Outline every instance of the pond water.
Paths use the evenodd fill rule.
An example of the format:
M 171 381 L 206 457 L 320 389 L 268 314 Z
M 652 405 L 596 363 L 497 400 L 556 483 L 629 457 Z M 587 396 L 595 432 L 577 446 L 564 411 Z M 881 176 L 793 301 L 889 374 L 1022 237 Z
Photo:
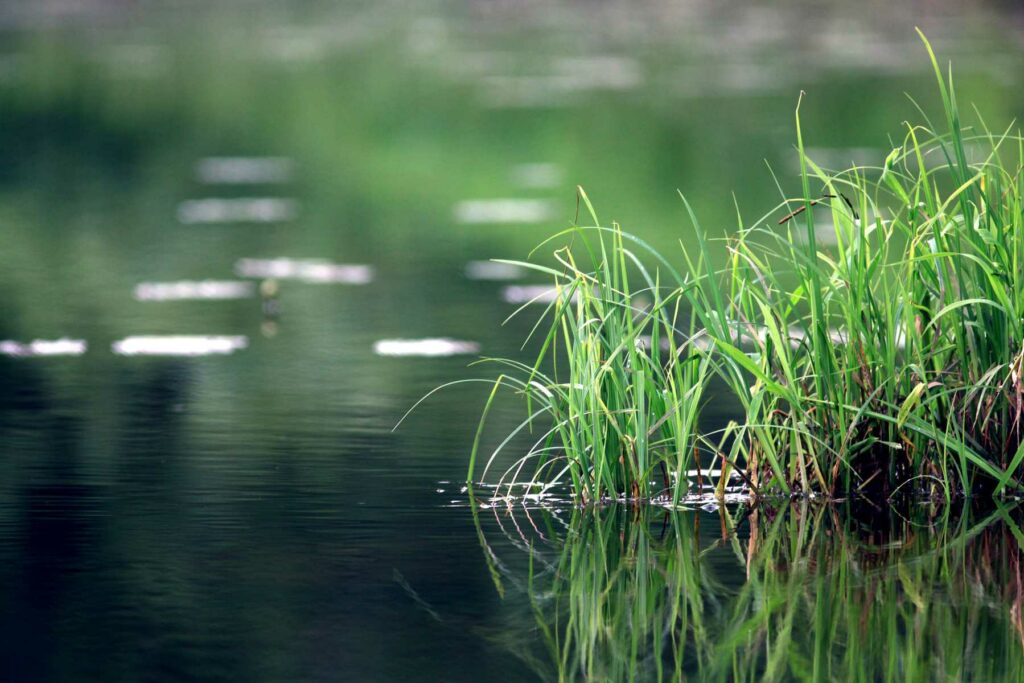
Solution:
M 675 190 L 685 191 L 705 224 L 723 233 L 736 225 L 734 199 L 750 219 L 770 211 L 780 198 L 766 160 L 787 192 L 797 194 L 792 111 L 802 88 L 804 135 L 824 164 L 880 163 L 917 112 L 904 91 L 932 113 L 937 99 L 913 25 L 922 25 L 944 57 L 955 60 L 961 101 L 975 103 L 996 129 L 1024 112 L 1022 19 L 1008 3 L 872 4 L 869 9 L 820 3 L 553 4 L 511 3 L 249 3 L 210 10 L 197 3 L 126 9 L 115 3 L 14 3 L 0 11 L 0 575 L 1 679 L 16 681 L 261 680 L 418 681 L 587 679 L 1019 680 L 1024 674 L 1020 515 L 1012 508 L 805 509 L 657 510 L 473 507 L 462 483 L 486 387 L 467 383 L 436 394 L 393 430 L 415 401 L 442 382 L 496 374 L 471 362 L 481 356 L 517 356 L 540 307 L 501 323 L 547 283 L 491 258 L 519 259 L 576 215 L 575 185 L 585 186 L 603 221 L 615 220 L 667 252 L 691 230 Z M 495 408 L 484 444 L 493 448 L 526 413 L 511 396 Z M 722 396 L 704 410 L 708 426 L 736 415 Z

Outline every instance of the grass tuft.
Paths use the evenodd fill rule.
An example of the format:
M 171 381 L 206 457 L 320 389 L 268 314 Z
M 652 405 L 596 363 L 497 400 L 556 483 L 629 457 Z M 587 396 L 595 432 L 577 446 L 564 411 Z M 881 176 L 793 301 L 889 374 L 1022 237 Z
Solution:
M 534 329 L 544 339 L 533 365 L 498 359 L 505 369 L 494 388 L 509 387 L 525 396 L 531 413 L 513 435 L 546 416 L 551 425 L 502 478 L 502 484 L 529 482 L 546 486 L 568 481 L 580 501 L 669 497 L 677 504 L 693 488 L 685 472 L 715 460 L 723 473 L 737 466 L 752 494 L 801 492 L 836 497 L 862 493 L 890 495 L 900 490 L 921 489 L 946 497 L 983 490 L 997 495 L 1022 486 L 1024 386 L 1024 239 L 1024 139 L 1010 129 L 993 133 L 980 118 L 974 128 L 963 128 L 952 84 L 923 35 L 942 98 L 946 130 L 912 124 L 881 165 L 827 173 L 805 154 L 798 101 L 795 115 L 802 193 L 727 239 L 725 268 L 714 270 L 708 235 L 683 197 L 694 230 L 692 243 L 682 246 L 682 270 L 616 225 L 602 227 L 583 189 L 578 193 L 593 222 L 555 235 L 570 242 L 553 253 L 558 267 L 521 263 L 552 278 L 558 294 Z M 698 420 L 711 378 L 721 379 L 746 416 L 723 435 L 699 433 Z M 474 446 L 469 478 L 474 480 L 483 419 Z M 488 468 L 507 442 L 490 454 Z

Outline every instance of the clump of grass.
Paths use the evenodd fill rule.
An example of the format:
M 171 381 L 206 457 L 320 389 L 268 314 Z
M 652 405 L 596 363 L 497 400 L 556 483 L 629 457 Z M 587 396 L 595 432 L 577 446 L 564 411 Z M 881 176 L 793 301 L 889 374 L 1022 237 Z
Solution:
M 622 496 L 642 500 L 666 491 L 676 503 L 689 490 L 685 473 L 706 449 L 728 470 L 737 462 L 752 494 L 800 492 L 838 496 L 864 491 L 889 495 L 909 485 L 949 496 L 984 489 L 996 494 L 1022 487 L 1019 475 L 1024 457 L 1024 270 L 1024 140 L 1018 135 L 991 132 L 979 115 L 976 129 L 963 128 L 951 76 L 945 77 L 924 35 L 942 99 L 946 132 L 941 132 L 924 115 L 880 166 L 827 173 L 805 154 L 797 104 L 796 123 L 802 193 L 726 241 L 728 265 L 713 272 L 707 235 L 686 203 L 695 227 L 695 246 L 683 246 L 684 276 L 640 240 L 600 224 L 586 195 L 580 192 L 595 226 L 574 228 L 552 238 L 571 236 L 575 243 L 554 253 L 560 269 L 526 264 L 553 277 L 560 292 L 534 330 L 548 330 L 534 365 L 501 360 L 510 371 L 495 382 L 523 393 L 534 412 L 513 434 L 547 414 L 553 424 L 503 479 L 550 482 L 567 478 L 582 501 Z M 711 376 L 719 376 L 742 406 L 746 419 L 724 439 L 697 432 L 701 402 Z M 816 227 L 827 212 L 833 228 L 825 235 Z M 473 479 L 480 440 L 479 430 L 468 475 Z M 633 250 L 646 254 L 658 266 L 650 271 Z
M 909 481 L 926 478 L 938 484 L 945 495 L 985 487 L 997 493 L 1019 485 L 1017 474 L 1024 456 L 1021 433 L 1024 290 L 1022 223 L 1024 219 L 1021 136 L 992 133 L 978 115 L 981 130 L 970 135 L 962 128 L 951 77 L 946 81 L 925 39 L 938 81 L 948 132 L 940 135 L 933 125 L 909 126 L 903 143 L 892 151 L 881 169 L 855 168 L 830 176 L 804 154 L 798 107 L 796 118 L 803 196 L 782 228 L 766 223 L 742 231 L 728 243 L 730 258 L 723 279 L 691 290 L 692 303 L 714 344 L 718 370 L 747 410 L 746 437 L 737 443 L 745 452 L 749 476 L 788 493 L 795 489 L 839 495 L 866 489 L 890 493 Z M 815 204 L 823 204 L 832 219 L 834 246 L 819 245 Z M 978 161 L 968 163 L 968 149 L 982 153 Z M 825 188 L 820 198 L 811 192 L 812 182 Z
M 553 423 L 501 479 L 510 486 L 522 482 L 524 471 L 531 473 L 530 482 L 542 481 L 548 486 L 566 479 L 585 502 L 627 496 L 637 500 L 670 494 L 677 503 L 686 490 L 685 472 L 694 461 L 697 444 L 696 421 L 712 367 L 710 357 L 699 354 L 693 344 L 680 343 L 683 322 L 692 327 L 682 316 L 685 288 L 663 289 L 657 270 L 653 275 L 627 246 L 621 229 L 614 227 L 571 230 L 590 266 L 582 267 L 572 246 L 560 249 L 553 254 L 561 270 L 520 262 L 555 278 L 556 295 L 534 329 L 535 334 L 546 320 L 546 333 L 533 366 L 506 359 L 491 359 L 507 368 L 499 377 L 485 409 L 485 416 L 499 387 L 510 387 L 526 396 L 532 415 L 512 432 L 512 437 L 544 415 Z M 480 438 L 479 429 L 470 462 L 469 478 L 473 481 Z M 491 454 L 483 474 L 508 442 L 508 438 Z M 580 195 L 597 224 L 593 208 L 583 191 Z M 636 287 L 631 272 L 640 280 Z

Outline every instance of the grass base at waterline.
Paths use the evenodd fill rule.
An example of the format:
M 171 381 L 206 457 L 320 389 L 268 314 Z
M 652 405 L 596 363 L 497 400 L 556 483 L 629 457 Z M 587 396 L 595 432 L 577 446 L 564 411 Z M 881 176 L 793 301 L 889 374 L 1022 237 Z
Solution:
M 583 190 L 579 195 L 593 223 L 562 231 L 548 241 L 564 240 L 551 265 L 522 264 L 553 279 L 557 293 L 532 332 L 542 342 L 535 363 L 495 359 L 503 368 L 484 411 L 471 457 L 469 479 L 482 478 L 511 438 L 528 430 L 536 437 L 533 447 L 502 474 L 501 482 L 569 483 L 580 501 L 667 496 L 676 504 L 688 491 L 687 470 L 716 465 L 721 489 L 734 470 L 753 495 L 815 493 L 833 497 L 924 489 L 947 498 L 959 493 L 984 491 L 997 495 L 1022 487 L 1024 375 L 1024 140 L 1009 129 L 993 133 L 978 113 L 968 128 L 961 120 L 951 76 L 946 78 L 925 39 L 944 106 L 943 132 L 924 114 L 880 165 L 827 173 L 805 154 L 797 104 L 796 124 L 802 193 L 724 240 L 725 267 L 716 268 L 717 245 L 682 199 L 695 230 L 684 240 L 679 267 L 615 225 L 603 227 Z M 479 468 L 483 424 L 495 393 L 505 386 L 523 395 L 529 415 Z M 718 433 L 699 433 L 698 420 L 711 377 L 720 377 L 746 417 Z

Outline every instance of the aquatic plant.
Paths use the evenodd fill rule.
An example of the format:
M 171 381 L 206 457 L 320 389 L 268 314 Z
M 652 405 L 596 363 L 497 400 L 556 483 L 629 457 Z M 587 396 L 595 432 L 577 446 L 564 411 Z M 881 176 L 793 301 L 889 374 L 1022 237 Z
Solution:
M 692 291 L 692 302 L 714 344 L 719 370 L 747 411 L 744 447 L 749 477 L 787 492 L 796 489 L 836 494 L 873 487 L 887 493 L 918 477 L 938 482 L 946 496 L 983 485 L 997 493 L 1014 485 L 1024 453 L 1021 436 L 1024 282 L 1021 269 L 1024 185 L 1021 170 L 1024 149 L 1019 136 L 993 134 L 978 115 L 980 130 L 968 136 L 961 123 L 951 77 L 946 81 L 926 40 L 938 82 L 949 132 L 937 134 L 934 126 L 909 126 L 903 143 L 890 153 L 881 169 L 854 168 L 831 176 L 805 155 L 797 105 L 797 136 L 803 194 L 796 211 L 783 218 L 781 230 L 762 224 L 742 231 L 729 242 L 730 257 L 723 284 L 712 278 Z M 814 206 L 829 208 L 834 246 L 821 245 Z M 812 192 L 812 179 L 825 188 L 820 197 Z M 969 163 L 967 146 L 981 158 Z
M 590 264 L 584 269 L 571 246 L 554 252 L 562 271 L 531 263 L 519 264 L 554 276 L 555 294 L 534 330 L 535 334 L 546 320 L 548 324 L 536 362 L 531 366 L 509 359 L 490 359 L 507 369 L 497 380 L 484 411 L 484 418 L 499 388 L 511 387 L 525 395 L 532 414 L 513 431 L 510 438 L 546 415 L 553 423 L 502 478 L 511 485 L 517 482 L 528 463 L 531 482 L 543 482 L 547 487 L 566 478 L 583 501 L 626 495 L 639 499 L 670 492 L 676 502 L 685 491 L 685 473 L 693 462 L 697 439 L 696 421 L 711 369 L 711 358 L 679 340 L 684 297 L 682 288 L 666 291 L 661 285 L 657 271 L 652 275 L 626 244 L 617 225 L 609 229 L 573 230 Z M 482 418 L 471 458 L 469 477 L 473 481 L 483 423 Z M 489 457 L 484 475 L 509 440 L 505 440 Z M 630 270 L 638 271 L 641 287 L 632 287 Z M 580 197 L 598 223 L 590 202 L 582 191 Z
M 548 330 L 534 365 L 499 359 L 508 370 L 495 384 L 521 391 L 532 410 L 513 436 L 547 415 L 554 423 L 502 480 L 552 483 L 567 477 L 579 499 L 623 498 L 645 499 L 666 493 L 675 504 L 690 490 L 685 471 L 713 459 L 721 464 L 720 493 L 730 469 L 738 471 L 752 495 L 798 492 L 842 496 L 857 492 L 889 495 L 904 487 L 924 489 L 948 498 L 960 492 L 984 490 L 997 494 L 1020 488 L 1024 449 L 1021 416 L 1024 406 L 1024 240 L 1024 138 L 1009 131 L 992 132 L 978 113 L 976 127 L 963 127 L 951 73 L 946 77 L 922 34 L 939 85 L 946 132 L 941 132 L 920 109 L 924 124 L 907 126 L 905 137 L 878 167 L 855 167 L 832 174 L 806 155 L 797 104 L 796 127 L 802 193 L 725 240 L 727 264 L 714 270 L 711 239 L 684 198 L 694 229 L 694 246 L 683 245 L 683 271 L 616 225 L 603 228 L 582 188 L 579 195 L 594 222 L 556 234 L 572 242 L 554 253 L 558 267 L 524 264 L 553 278 L 558 292 L 533 331 Z M 712 376 L 720 377 L 746 417 L 721 433 L 699 433 L 697 427 L 705 391 Z M 471 456 L 469 479 L 475 479 L 483 418 Z M 638 273 L 643 288 L 631 290 L 631 273 Z M 647 269 L 639 253 L 657 267 Z

